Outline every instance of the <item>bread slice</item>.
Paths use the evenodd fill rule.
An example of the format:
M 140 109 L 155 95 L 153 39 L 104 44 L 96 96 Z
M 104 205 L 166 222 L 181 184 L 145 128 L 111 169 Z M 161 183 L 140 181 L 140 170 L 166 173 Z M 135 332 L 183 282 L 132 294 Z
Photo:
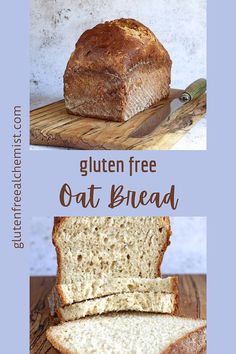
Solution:
M 126 121 L 134 115 L 153 105 L 161 99 L 167 97 L 169 93 L 170 75 L 172 63 L 168 53 L 150 29 L 134 19 L 119 19 L 106 22 L 84 32 L 77 42 L 75 48 L 68 62 L 64 75 L 64 94 L 66 107 L 69 113 L 89 117 L 93 117 L 116 121 Z
M 174 314 L 177 309 L 177 294 L 146 292 L 135 292 L 131 293 L 125 293 L 110 295 L 103 297 L 72 304 L 57 309 L 57 315 L 61 322 L 76 320 L 87 316 L 96 315 L 110 312 L 131 311 L 149 312 Z
M 121 293 L 138 292 L 147 292 L 151 291 L 154 292 L 173 293 L 177 293 L 178 279 L 175 275 L 171 277 L 163 278 L 146 279 L 148 278 L 111 278 L 104 278 L 90 279 L 76 283 L 64 284 L 59 284 L 54 287 L 50 296 L 57 297 L 57 302 L 62 306 L 69 305 L 75 302 L 80 302 L 85 300 L 97 298 L 103 296 Z
M 169 219 L 168 217 L 63 217 L 61 218 L 55 218 L 53 233 L 53 242 L 56 248 L 58 265 L 57 281 L 57 285 L 86 283 L 99 278 L 154 278 L 160 276 L 160 268 L 165 250 L 169 244 L 169 240 L 171 233 Z
M 87 318 L 77 321 L 68 322 L 60 325 L 49 328 L 46 333 L 47 338 L 57 350 L 65 354 L 87 354 L 91 353 L 118 354 L 144 353 L 153 354 L 172 354 L 176 353 L 187 354 L 193 354 L 204 353 L 206 350 L 206 321 L 202 320 L 197 320 L 167 315 L 127 313 L 123 314 L 104 315 Z

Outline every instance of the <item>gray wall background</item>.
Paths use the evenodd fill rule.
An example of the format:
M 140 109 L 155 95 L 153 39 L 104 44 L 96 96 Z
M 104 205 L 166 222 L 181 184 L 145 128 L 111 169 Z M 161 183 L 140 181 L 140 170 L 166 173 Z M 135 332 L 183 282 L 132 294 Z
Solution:
M 171 244 L 168 248 L 165 254 L 162 266 L 162 273 L 206 273 L 206 236 L 207 234 L 206 217 L 171 217 L 171 223 L 172 231 Z M 51 240 L 51 233 L 53 222 L 53 218 L 49 217 L 32 217 L 31 222 L 30 249 L 30 275 L 56 275 L 56 255 L 54 247 Z
M 169 52 L 173 62 L 172 75 L 172 87 L 183 88 L 198 77 L 206 77 L 206 0 L 108 0 L 86 0 L 31 0 L 30 17 L 30 49 L 31 71 L 30 77 L 31 109 L 59 100 L 63 97 L 63 75 L 66 64 L 78 38 L 85 30 L 92 27 L 98 23 L 121 17 L 132 17 L 150 27 Z M 204 119 L 174 148 L 179 150 L 186 149 L 206 149 L 206 120 Z

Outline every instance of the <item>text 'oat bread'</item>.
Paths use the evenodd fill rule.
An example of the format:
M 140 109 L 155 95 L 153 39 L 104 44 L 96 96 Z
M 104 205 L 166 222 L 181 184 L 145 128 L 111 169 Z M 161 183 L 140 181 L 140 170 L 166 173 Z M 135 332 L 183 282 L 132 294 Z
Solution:
M 64 94 L 66 107 L 68 112 L 80 116 L 100 118 L 115 121 L 126 121 L 137 113 L 142 111 L 169 95 L 169 89 L 171 73 L 171 60 L 168 53 L 150 29 L 134 19 L 119 19 L 100 24 L 84 32 L 76 43 L 75 49 L 68 62 L 64 75 Z
M 53 233 L 53 242 L 56 248 L 58 265 L 57 284 L 67 284 L 84 282 L 94 280 L 100 278 L 154 278 L 160 276 L 160 268 L 165 250 L 169 244 L 169 240 L 171 233 L 169 219 L 168 217 L 64 217 L 60 218 L 55 218 Z
M 147 353 L 150 354 L 174 354 L 178 353 L 185 354 L 201 354 L 206 353 L 206 321 L 173 316 L 169 315 L 127 313 L 125 314 L 117 314 L 98 316 L 82 319 L 78 321 L 67 322 L 61 325 L 55 326 L 48 329 L 46 334 L 48 339 L 56 349 L 65 354 L 98 353 L 111 354 L 109 353 L 120 354 Z

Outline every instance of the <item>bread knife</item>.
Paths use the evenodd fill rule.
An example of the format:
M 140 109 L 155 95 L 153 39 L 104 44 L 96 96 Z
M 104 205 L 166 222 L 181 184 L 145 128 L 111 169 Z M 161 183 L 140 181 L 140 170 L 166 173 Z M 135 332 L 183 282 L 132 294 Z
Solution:
M 206 81 L 204 78 L 200 78 L 192 83 L 181 93 L 179 97 L 175 98 L 170 102 L 168 102 L 162 107 L 158 109 L 155 113 L 150 116 L 144 121 L 142 122 L 140 126 L 135 129 L 129 136 L 135 138 L 140 138 L 152 133 L 164 120 L 168 120 L 168 118 L 171 114 L 177 110 L 185 104 L 195 99 L 201 95 L 206 91 Z

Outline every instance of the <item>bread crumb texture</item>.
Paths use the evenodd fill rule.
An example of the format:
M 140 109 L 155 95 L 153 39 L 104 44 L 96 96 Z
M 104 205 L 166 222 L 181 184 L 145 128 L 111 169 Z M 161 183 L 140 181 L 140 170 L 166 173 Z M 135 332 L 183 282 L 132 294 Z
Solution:
M 116 314 L 99 316 L 87 318 L 78 321 L 68 322 L 64 324 L 49 328 L 47 332 L 47 337 L 55 347 L 63 353 L 79 354 L 88 353 L 112 353 L 117 354 L 130 353 L 150 353 L 148 354 L 169 353 L 194 354 L 202 352 L 206 347 L 206 322 L 202 320 L 197 320 L 189 319 L 167 315 L 141 314 Z
M 58 259 L 58 284 L 63 284 L 78 283 L 84 280 L 113 277 L 120 278 L 135 277 L 150 278 L 154 278 L 160 275 L 160 266 L 164 252 L 169 243 L 170 229 L 168 218 L 156 217 L 66 217 L 56 221 L 53 234 L 53 241 L 56 247 Z
M 176 306 L 176 294 L 170 294 L 150 292 L 134 292 L 132 293 L 125 293 L 105 296 L 100 298 L 85 301 L 72 304 L 59 309 L 59 316 L 62 321 L 70 321 L 78 319 L 87 316 L 92 315 L 96 315 L 110 312 L 131 311 L 151 312 L 162 313 L 174 313 Z
M 118 278 L 114 277 L 101 277 L 94 279 L 88 279 L 80 282 L 67 284 L 63 284 L 57 285 L 54 292 L 58 292 L 61 299 L 61 306 L 71 304 L 74 302 L 79 302 L 88 299 L 92 299 L 98 297 L 115 294 L 122 293 L 142 292 L 146 292 L 154 291 L 152 292 L 173 293 L 177 293 L 177 286 L 178 282 L 177 277 L 157 278 L 153 279 L 137 277 Z

